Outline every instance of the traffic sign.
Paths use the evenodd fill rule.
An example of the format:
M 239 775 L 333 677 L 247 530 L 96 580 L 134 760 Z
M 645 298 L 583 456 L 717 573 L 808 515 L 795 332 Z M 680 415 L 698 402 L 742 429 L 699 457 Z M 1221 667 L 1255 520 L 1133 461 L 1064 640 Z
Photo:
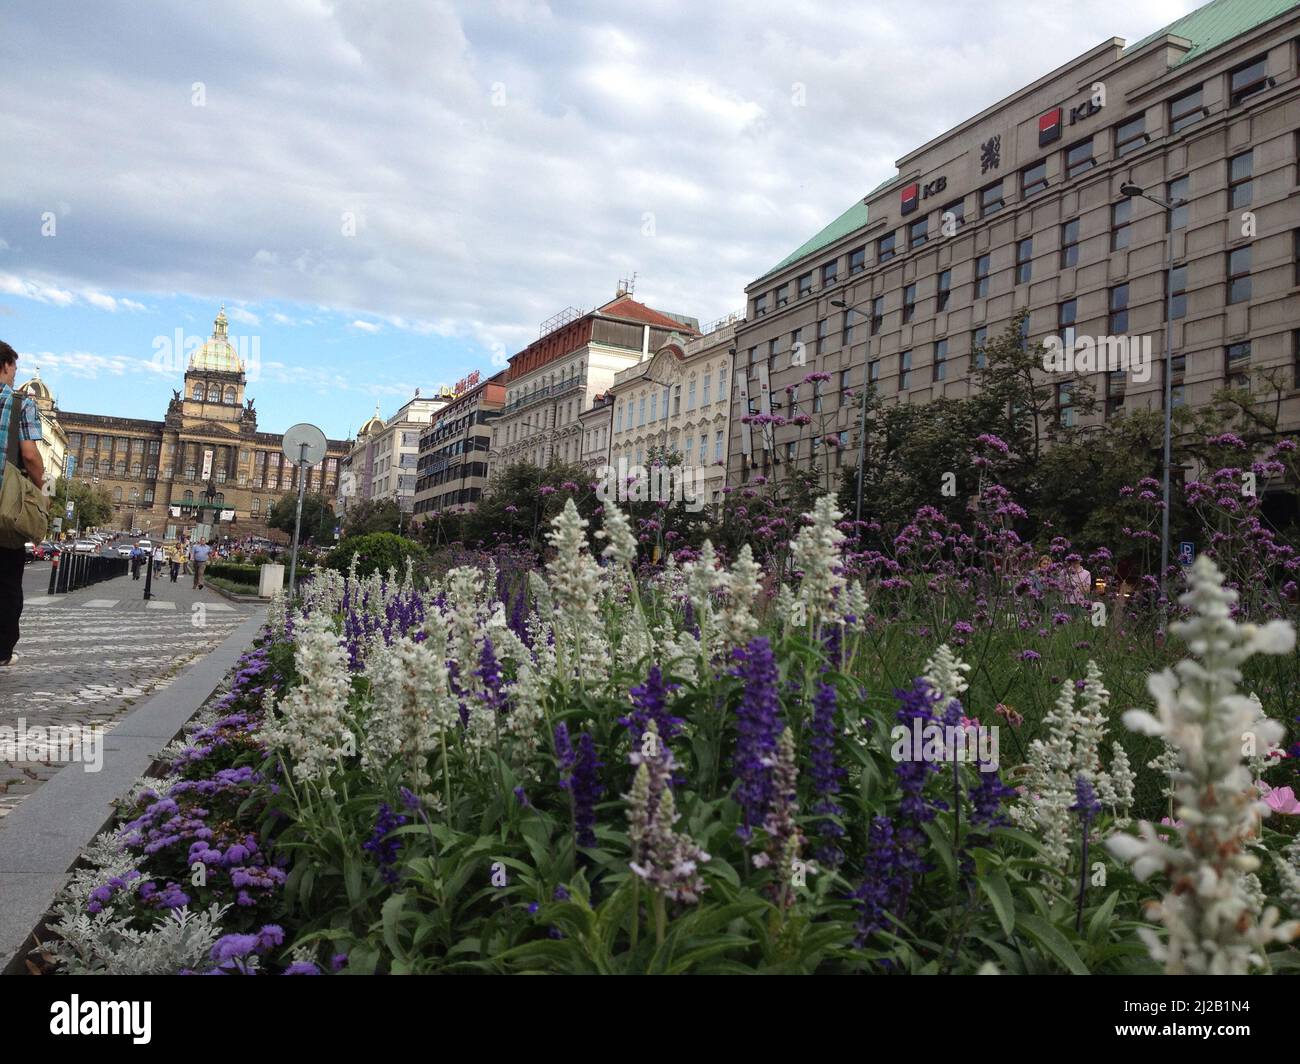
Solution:
M 1179 545 L 1178 557 L 1180 563 L 1184 566 L 1191 566 L 1195 559 L 1195 544 L 1191 541 L 1181 541 Z
M 74 502 L 68 501 L 65 508 L 65 516 L 69 519 L 73 518 L 74 508 Z

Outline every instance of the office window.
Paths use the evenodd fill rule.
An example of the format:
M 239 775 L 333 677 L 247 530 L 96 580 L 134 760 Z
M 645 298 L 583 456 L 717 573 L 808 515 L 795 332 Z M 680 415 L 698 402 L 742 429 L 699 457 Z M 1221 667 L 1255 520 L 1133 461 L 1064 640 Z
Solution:
M 879 264 L 888 261 L 894 257 L 895 251 L 895 234 L 891 233 L 877 240 L 877 260 Z
M 775 304 L 778 308 L 789 303 L 789 283 L 777 286 L 775 293 Z
M 839 381 L 841 392 L 844 393 L 850 390 L 851 386 L 851 369 L 842 369 L 840 373 Z
M 1174 319 L 1182 318 L 1186 316 L 1187 266 L 1184 264 L 1173 268 L 1167 276 L 1171 282 L 1171 293 L 1167 293 L 1167 308 L 1167 312 L 1171 311 Z
M 899 367 L 898 388 L 899 392 L 910 388 L 910 382 L 912 363 L 912 352 L 909 350 L 901 353 L 899 357 Z
M 825 341 L 829 332 L 829 326 L 828 319 L 822 319 L 817 322 L 816 333 L 815 354 L 819 356 L 824 353 Z
M 769 340 L 769 351 L 768 353 L 769 371 L 772 367 L 771 363 L 774 361 L 776 355 L 780 352 L 780 336 Z M 692 405 L 688 403 L 687 410 L 691 409 Z
M 1247 151 L 1228 159 L 1228 193 L 1229 209 L 1238 209 L 1250 204 L 1253 192 L 1253 151 Z
M 938 280 L 937 295 L 937 311 L 942 311 L 946 309 L 951 295 L 951 270 L 945 270 L 940 273 Z
M 788 461 L 792 462 L 798 459 L 798 441 L 789 441 L 786 446 L 786 457 Z
M 682 385 L 678 382 L 673 389 L 673 415 L 677 416 L 681 414 L 682 394 Z
M 1203 96 L 1202 87 L 1197 87 L 1169 101 L 1169 114 L 1170 132 L 1175 133 L 1201 120 L 1206 117 L 1206 111 L 1203 105 Z
M 813 276 L 812 271 L 799 276 L 797 280 L 798 292 L 798 296 L 801 298 L 811 294 L 813 286 Z
M 1268 88 L 1267 63 L 1267 56 L 1261 56 L 1230 71 L 1230 106 L 1237 106 L 1248 98 Z
M 913 318 L 915 313 L 916 299 L 916 291 L 917 285 L 914 283 L 905 286 L 903 298 L 903 322 L 908 324 Z
M 923 218 L 910 224 L 908 228 L 909 238 L 909 249 L 915 249 L 925 244 L 928 238 L 928 218 Z
M 1251 345 L 1249 341 L 1229 345 L 1225 350 L 1225 378 L 1230 387 L 1243 388 L 1248 387 L 1248 370 L 1251 353 Z
M 755 297 L 754 302 L 754 309 L 756 316 L 760 316 L 766 314 L 768 310 L 767 302 L 768 298 L 767 294 L 762 294 Z
M 1045 159 L 1021 170 L 1021 186 L 1022 198 L 1027 198 L 1047 188 L 1047 164 Z
M 1075 325 L 1077 318 L 1077 300 L 1071 299 L 1058 304 L 1058 316 L 1057 325 L 1058 335 L 1064 345 L 1068 348 L 1072 348 L 1075 338 Z
M 1056 394 L 1055 398 L 1057 423 L 1062 427 L 1072 427 L 1075 423 L 1075 411 L 1072 404 L 1072 386 L 1070 382 L 1063 382 L 1056 385 Z
M 724 432 L 718 429 L 715 434 L 714 447 L 714 457 L 715 461 L 719 461 L 723 459 L 724 438 Z
M 1004 207 L 1004 201 L 1002 187 L 1003 183 L 1000 179 L 981 189 L 980 193 L 981 217 L 987 217 L 996 213 Z
M 658 392 L 650 394 L 650 422 L 652 423 L 658 420 Z
M 987 326 L 982 326 L 972 331 L 970 364 L 972 369 L 987 369 L 987 356 L 984 348 L 987 338 L 988 330 Z
M 834 260 L 823 265 L 821 269 L 821 282 L 823 287 L 827 287 L 836 282 L 838 274 L 838 260 Z
M 850 274 L 854 274 L 863 270 L 866 268 L 866 245 L 853 249 L 849 253 L 849 266 Z
M 643 395 L 639 400 L 638 409 L 638 415 L 637 426 L 644 426 L 646 418 L 646 399 Z
M 982 298 L 988 295 L 989 287 L 990 255 L 986 254 L 978 257 L 976 261 L 974 289 L 974 298 Z
M 884 297 L 880 296 L 872 298 L 870 307 L 869 334 L 873 336 L 877 334 L 880 330 L 883 322 L 883 311 Z
M 1166 225 L 1167 231 L 1185 228 L 1188 224 L 1190 208 L 1189 198 L 1190 188 L 1190 177 L 1185 175 L 1175 180 L 1165 184 L 1166 202 L 1173 203 L 1179 200 L 1184 201 L 1181 205 L 1166 213 Z
M 1019 336 L 1019 345 L 1022 350 L 1027 349 L 1029 340 L 1030 314 L 1025 314 L 1021 319 L 1018 332 Z
M 1251 246 L 1247 245 L 1230 251 L 1227 256 L 1228 290 L 1227 302 L 1231 304 L 1251 299 Z
M 1086 171 L 1095 165 L 1093 153 L 1093 138 L 1090 137 L 1069 147 L 1066 152 L 1066 176 L 1071 178 Z
M 1300 329 L 1293 331 L 1293 352 L 1294 374 L 1294 387 L 1300 389 Z
M 941 215 L 941 227 L 948 215 L 952 215 L 952 221 L 958 229 L 964 224 L 964 206 L 965 202 L 964 198 L 952 202 L 944 206 Z
M 623 402 L 621 399 L 615 411 L 615 432 L 621 432 L 623 428 Z
M 1300 230 L 1295 230 L 1293 234 L 1293 284 L 1300 286 Z
M 813 412 L 821 412 L 823 408 L 822 389 L 822 381 L 818 380 L 813 382 Z
M 1149 139 L 1145 131 L 1145 114 L 1141 114 L 1119 124 L 1114 131 L 1115 154 L 1117 158 L 1139 149 L 1147 144 Z
M 1129 286 L 1126 282 L 1109 290 L 1109 307 L 1108 330 L 1111 335 L 1118 335 L 1128 332 L 1128 322 Z
M 701 465 L 705 464 L 708 459 L 707 447 L 708 441 L 708 436 L 707 432 L 703 432 L 699 439 L 699 453 L 698 460 Z
M 794 329 L 791 334 L 791 342 L 792 366 L 798 353 L 802 335 L 802 329 Z
M 1062 268 L 1077 266 L 1078 260 L 1079 234 L 1080 222 L 1077 218 L 1063 224 L 1061 228 L 1061 249 L 1060 264 Z
M 696 383 L 693 379 L 688 382 L 687 389 L 687 394 L 686 409 L 688 412 L 694 409 L 696 405 Z
M 873 386 L 879 384 L 880 372 L 880 360 L 876 359 L 868 363 L 868 384 Z
M 1017 242 L 1016 255 L 1016 284 L 1025 283 L 1032 279 L 1032 238 L 1026 238 Z
M 847 308 L 843 311 L 842 330 L 842 346 L 847 347 L 852 343 L 853 337 L 852 310 Z
M 934 343 L 933 368 L 933 380 L 937 383 L 946 379 L 946 362 L 948 354 L 948 339 L 942 339 Z
M 693 452 L 695 439 L 694 435 L 686 436 L 685 449 L 685 458 L 689 461 L 691 453 Z
M 1111 251 L 1126 249 L 1131 243 L 1131 227 L 1132 199 L 1126 198 L 1112 205 L 1111 210 Z

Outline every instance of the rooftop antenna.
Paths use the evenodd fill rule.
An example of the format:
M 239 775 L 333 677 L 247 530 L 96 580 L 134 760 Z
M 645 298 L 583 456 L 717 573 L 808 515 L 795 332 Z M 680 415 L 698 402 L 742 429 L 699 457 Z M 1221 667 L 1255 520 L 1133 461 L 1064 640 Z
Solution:
M 634 270 L 630 278 L 619 279 L 616 295 L 616 299 L 626 296 L 630 296 L 634 293 L 637 274 Z

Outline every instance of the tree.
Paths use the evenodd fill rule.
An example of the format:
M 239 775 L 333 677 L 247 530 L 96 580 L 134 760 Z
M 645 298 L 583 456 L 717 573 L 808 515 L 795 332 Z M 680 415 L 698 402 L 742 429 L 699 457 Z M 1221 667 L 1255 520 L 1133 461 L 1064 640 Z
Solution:
M 379 532 L 398 533 L 405 523 L 398 503 L 394 499 L 364 500 L 346 511 L 343 527 L 343 537 L 361 536 Z
M 399 579 L 404 576 L 407 559 L 411 560 L 414 574 L 421 577 L 427 573 L 429 562 L 427 553 L 420 544 L 392 533 L 381 532 L 346 538 L 331 550 L 325 561 L 327 567 L 346 573 L 356 555 L 358 560 L 357 569 L 358 575 L 364 577 L 376 572 L 386 576 L 391 568 L 395 570 Z
M 337 520 L 329 500 L 323 495 L 313 493 L 304 495 L 301 530 L 301 540 L 310 540 L 320 543 L 332 543 Z M 296 494 L 289 494 L 279 499 L 266 519 L 268 526 L 292 535 L 295 525 L 297 498 Z
M 60 477 L 56 483 L 49 510 L 50 517 L 64 517 L 66 532 L 75 527 L 85 528 L 101 526 L 113 512 L 111 500 L 105 490 L 88 483 Z M 74 516 L 70 521 L 66 518 L 68 500 L 74 503 Z

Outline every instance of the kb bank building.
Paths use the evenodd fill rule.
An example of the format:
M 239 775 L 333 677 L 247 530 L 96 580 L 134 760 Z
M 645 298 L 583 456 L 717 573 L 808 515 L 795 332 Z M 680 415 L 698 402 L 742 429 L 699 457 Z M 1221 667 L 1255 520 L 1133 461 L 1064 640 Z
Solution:
M 1216 0 L 1135 44 L 1108 39 L 901 158 L 896 176 L 871 191 L 748 288 L 745 321 L 738 326 L 727 480 L 734 485 L 786 465 L 827 471 L 857 461 L 859 409 L 843 392 L 870 381 L 884 401 L 913 403 L 972 394 L 983 343 L 1005 331 L 1019 311 L 1029 311 L 1024 335 L 1030 340 L 1124 337 L 1154 357 L 1146 372 L 1111 372 L 1106 362 L 1043 375 L 1054 386 L 1056 417 L 1066 426 L 1083 422 L 1070 397 L 1075 380 L 1088 379 L 1097 402 L 1091 420 L 1163 405 L 1167 271 L 1172 280 L 1172 405 L 1201 405 L 1226 386 L 1248 389 L 1284 432 L 1300 432 L 1300 0 Z M 820 422 L 817 433 L 782 421 L 802 413 Z M 1174 268 L 1166 271 L 1170 235 Z

